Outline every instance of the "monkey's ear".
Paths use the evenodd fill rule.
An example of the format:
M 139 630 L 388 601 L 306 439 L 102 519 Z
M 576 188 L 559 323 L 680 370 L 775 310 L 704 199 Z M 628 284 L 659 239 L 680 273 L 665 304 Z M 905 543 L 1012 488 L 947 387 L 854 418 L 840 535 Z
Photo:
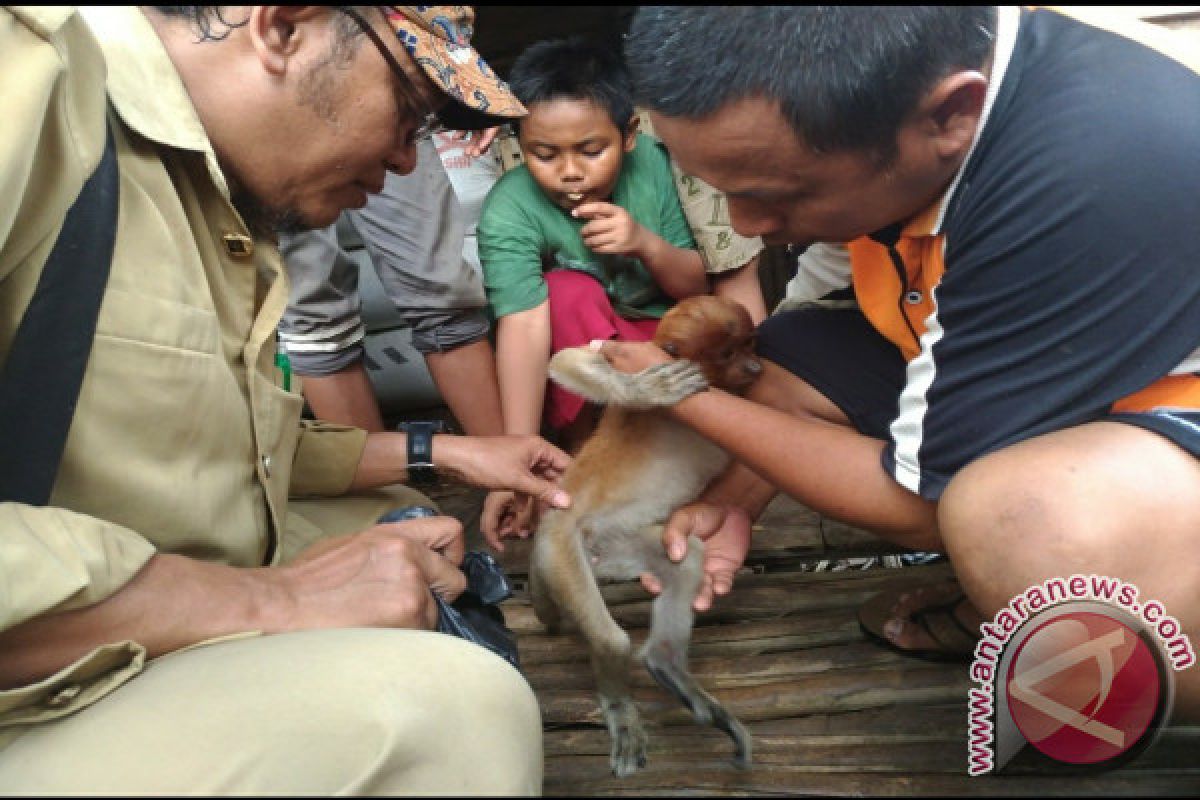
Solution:
M 678 347 L 674 342 L 668 342 L 662 345 L 662 349 L 669 355 L 673 357 L 678 357 L 679 354 Z

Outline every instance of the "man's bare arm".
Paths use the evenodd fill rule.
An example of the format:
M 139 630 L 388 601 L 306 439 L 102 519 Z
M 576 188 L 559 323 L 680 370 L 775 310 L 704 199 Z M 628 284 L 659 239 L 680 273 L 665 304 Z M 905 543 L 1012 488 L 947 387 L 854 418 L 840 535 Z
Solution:
M 363 532 L 317 543 L 286 567 L 239 568 L 168 554 L 157 554 L 119 591 L 96 605 L 32 619 L 0 633 L 0 689 L 20 686 L 53 674 L 101 644 L 129 640 L 139 642 L 152 658 L 210 638 L 250 631 L 269 633 L 328 627 L 431 628 L 437 617 L 430 589 L 452 598 L 462 591 L 466 580 L 455 564 L 462 559 L 461 524 L 446 516 L 378 526 Z
M 853 429 L 812 417 L 799 417 L 716 389 L 691 396 L 673 407 L 670 413 L 731 453 L 734 458 L 785 493 L 813 509 L 853 525 L 877 531 L 895 531 L 916 536 L 936 529 L 935 505 L 898 485 L 879 466 L 884 442 L 862 435 Z

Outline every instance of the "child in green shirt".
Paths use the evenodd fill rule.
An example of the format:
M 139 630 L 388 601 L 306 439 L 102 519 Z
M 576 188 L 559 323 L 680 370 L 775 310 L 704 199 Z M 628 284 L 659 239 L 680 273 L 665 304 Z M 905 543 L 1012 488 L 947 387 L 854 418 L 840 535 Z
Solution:
M 593 412 L 581 397 L 547 382 L 546 365 L 553 352 L 599 339 L 649 340 L 660 317 L 678 299 L 710 291 L 705 269 L 679 202 L 667 154 L 655 139 L 638 133 L 628 74 L 618 55 L 574 38 L 536 43 L 517 58 L 508 85 L 530 112 L 517 129 L 525 163 L 502 177 L 489 193 L 476 231 L 488 300 L 497 321 L 497 371 L 506 433 L 539 433 L 544 405 L 547 424 L 561 432 L 566 447 L 576 446 L 595 424 Z

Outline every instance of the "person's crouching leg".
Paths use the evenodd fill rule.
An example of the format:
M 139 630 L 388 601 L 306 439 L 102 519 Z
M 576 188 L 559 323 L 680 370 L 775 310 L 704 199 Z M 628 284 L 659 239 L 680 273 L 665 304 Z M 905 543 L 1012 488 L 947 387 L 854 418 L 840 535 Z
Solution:
M 93 705 L 67 717 L 23 729 L 0 752 L 0 785 L 14 794 L 217 795 L 538 795 L 542 784 L 542 734 L 537 700 L 523 677 L 504 660 L 477 646 L 441 633 L 384 629 L 330 629 L 217 641 L 155 659 L 134 679 Z

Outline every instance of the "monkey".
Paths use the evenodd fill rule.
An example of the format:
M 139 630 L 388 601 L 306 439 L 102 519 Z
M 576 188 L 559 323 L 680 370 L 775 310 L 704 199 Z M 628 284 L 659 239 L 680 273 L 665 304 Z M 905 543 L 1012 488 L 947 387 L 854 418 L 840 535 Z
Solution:
M 647 739 L 630 692 L 631 646 L 627 633 L 610 617 L 596 580 L 629 580 L 649 571 L 660 580 L 663 589 L 653 602 L 650 633 L 638 657 L 657 682 L 682 701 L 699 724 L 710 724 L 728 734 L 735 744 L 735 764 L 745 769 L 751 762 L 751 738 L 743 725 L 696 682 L 686 666 L 693 619 L 692 601 L 703 579 L 703 542 L 692 535 L 685 558 L 678 564 L 666 557 L 661 539 L 664 523 L 675 509 L 693 500 L 730 462 L 725 451 L 667 414 L 666 408 L 710 386 L 742 393 L 763 369 L 752 351 L 753 325 L 745 308 L 731 300 L 704 295 L 683 299 L 663 316 L 653 341 L 676 359 L 630 375 L 614 369 L 603 355 L 588 347 L 565 348 L 553 356 L 547 369 L 552 380 L 606 407 L 595 430 L 563 476 L 563 487 L 574 498 L 569 509 L 546 511 L 535 534 L 530 564 L 531 599 L 538 619 L 551 631 L 573 628 L 586 640 L 602 712 L 612 741 L 610 764 L 615 775 L 623 778 L 645 765 Z

